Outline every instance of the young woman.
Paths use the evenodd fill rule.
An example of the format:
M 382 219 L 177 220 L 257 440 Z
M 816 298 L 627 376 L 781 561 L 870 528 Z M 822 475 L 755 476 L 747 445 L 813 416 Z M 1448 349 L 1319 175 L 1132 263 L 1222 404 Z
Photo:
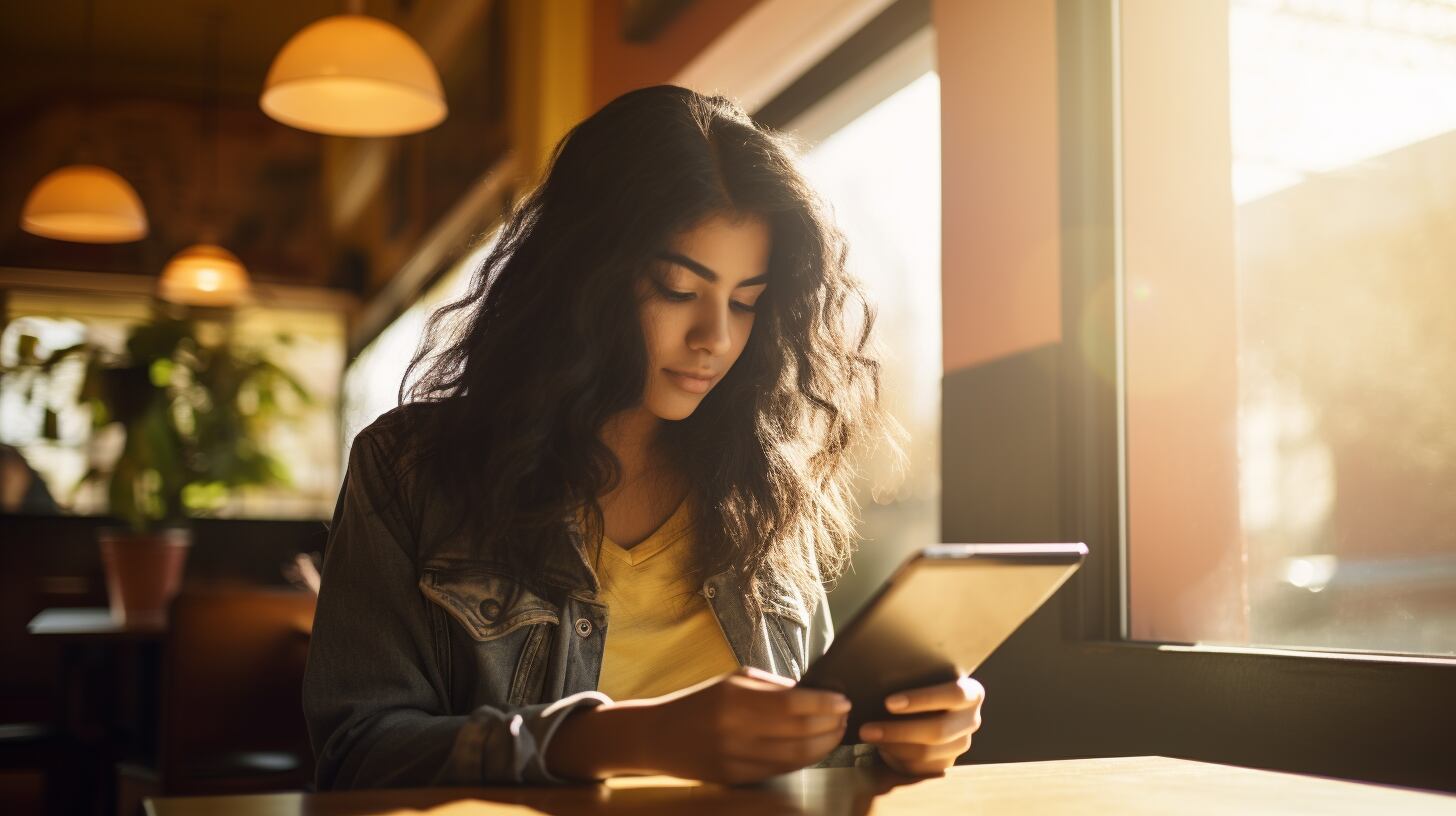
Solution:
M 357 435 L 331 529 L 303 696 L 322 789 L 435 784 L 557 783 L 654 772 L 727 783 L 751 781 L 811 765 L 881 762 L 909 774 L 937 773 L 967 749 L 980 720 L 981 688 L 972 680 L 907 691 L 890 709 L 921 717 L 869 726 L 840 748 L 849 702 L 836 693 L 794 688 L 794 681 L 833 638 L 824 587 L 845 567 L 855 534 L 849 449 L 891 427 L 878 404 L 878 364 L 868 351 L 873 314 L 844 265 L 845 242 L 800 174 L 784 138 L 760 129 L 734 103 L 670 85 L 628 92 L 573 129 L 556 149 L 547 178 L 511 215 L 465 297 L 436 313 L 401 392 L 401 404 Z

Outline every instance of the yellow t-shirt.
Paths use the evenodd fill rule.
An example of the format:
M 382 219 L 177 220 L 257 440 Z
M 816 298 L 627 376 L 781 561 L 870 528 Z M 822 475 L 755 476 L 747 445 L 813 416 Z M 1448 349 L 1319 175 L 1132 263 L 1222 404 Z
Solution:
M 711 608 L 697 586 L 687 579 L 693 545 L 691 503 L 686 499 L 659 529 L 628 551 L 604 536 L 600 564 L 601 595 L 608 608 L 608 624 L 598 690 L 616 700 L 653 697 L 693 685 L 705 679 L 736 670 L 739 665 Z

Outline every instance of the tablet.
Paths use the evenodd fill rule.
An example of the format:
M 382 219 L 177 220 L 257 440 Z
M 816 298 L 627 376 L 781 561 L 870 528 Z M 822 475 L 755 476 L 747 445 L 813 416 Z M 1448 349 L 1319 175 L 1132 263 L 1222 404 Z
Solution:
M 919 715 L 891 715 L 883 706 L 884 699 L 894 692 L 953 681 L 973 671 L 1076 571 L 1088 552 L 1082 543 L 1051 544 L 950 544 L 927 547 L 913 554 L 886 581 L 799 680 L 800 686 L 841 692 L 853 705 L 843 743 L 857 743 L 859 727 L 866 722 Z

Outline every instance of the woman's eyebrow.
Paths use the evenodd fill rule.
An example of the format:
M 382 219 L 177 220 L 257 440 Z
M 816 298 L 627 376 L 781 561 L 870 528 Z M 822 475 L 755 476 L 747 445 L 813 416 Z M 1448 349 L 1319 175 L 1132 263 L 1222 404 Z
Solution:
M 660 259 L 674 263 L 687 269 L 710 283 L 716 283 L 719 279 L 718 274 L 706 266 L 688 257 L 675 252 L 662 252 L 657 254 Z M 743 288 L 768 283 L 768 275 L 764 274 L 740 282 L 735 288 Z

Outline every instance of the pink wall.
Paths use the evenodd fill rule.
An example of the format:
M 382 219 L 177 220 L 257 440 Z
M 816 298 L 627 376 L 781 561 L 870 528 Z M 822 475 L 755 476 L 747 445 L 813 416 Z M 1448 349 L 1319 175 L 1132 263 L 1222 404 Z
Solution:
M 1061 340 L 1056 51 L 1056 21 L 1053 0 L 935 0 L 932 12 L 937 34 L 942 103 L 943 367 L 948 372 Z
M 666 82 L 724 31 L 757 4 L 760 0 L 700 0 L 690 4 L 648 44 L 626 43 L 621 37 L 621 19 L 623 3 L 619 0 L 596 0 L 592 4 L 590 107 L 593 112 L 627 90 Z

